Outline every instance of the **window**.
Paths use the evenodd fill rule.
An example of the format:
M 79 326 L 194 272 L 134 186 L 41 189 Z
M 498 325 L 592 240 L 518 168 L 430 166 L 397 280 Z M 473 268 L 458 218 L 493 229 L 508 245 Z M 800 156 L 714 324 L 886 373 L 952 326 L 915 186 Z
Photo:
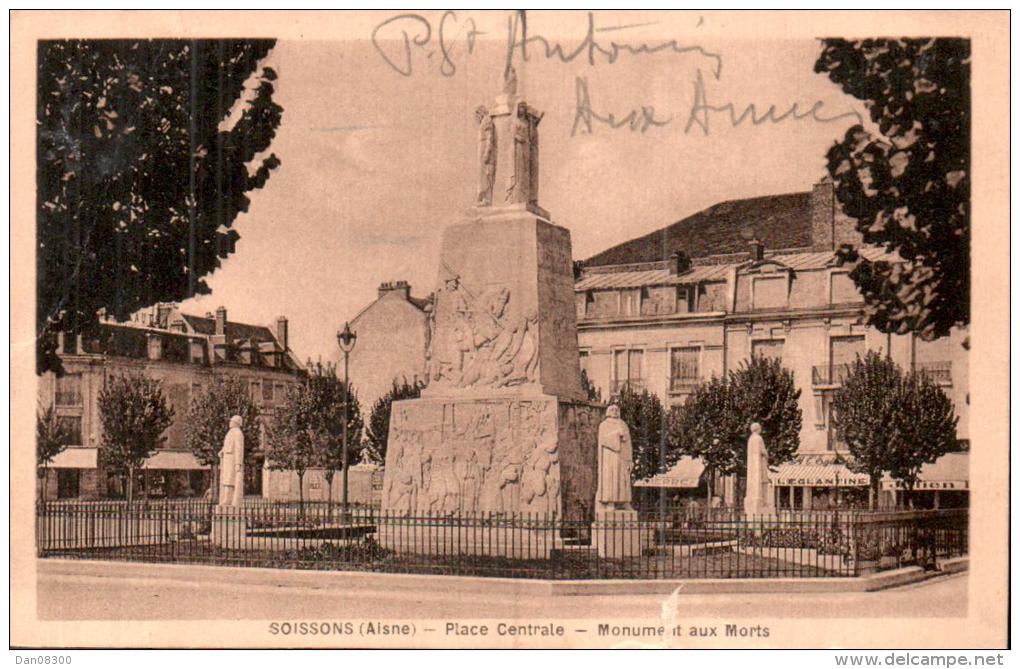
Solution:
M 82 433 L 82 420 L 81 416 L 58 416 L 58 423 L 65 433 L 65 446 L 83 446 Z
M 78 407 L 82 406 L 82 374 L 67 374 L 61 377 L 57 377 L 56 382 L 55 402 L 56 406 L 71 407 Z
M 699 347 L 683 347 L 672 349 L 670 353 L 670 386 L 673 391 L 683 390 L 697 384 L 700 379 L 699 361 L 701 352 Z
M 583 373 L 590 379 L 589 362 L 589 351 L 579 351 L 579 356 L 580 368 Z
M 205 355 L 203 343 L 200 340 L 194 339 L 190 342 L 190 354 L 192 363 L 200 364 L 204 363 Z
M 772 277 L 754 277 L 752 281 L 753 309 L 766 309 L 781 308 L 787 306 L 787 277 L 783 275 Z
M 274 392 L 276 397 L 278 401 L 282 401 L 285 397 L 286 393 L 286 388 L 285 384 L 281 383 L 276 383 Z
M 845 272 L 834 272 L 830 274 L 830 304 L 842 304 L 859 302 L 862 298 L 849 274 Z
M 274 402 L 274 385 L 271 380 L 267 380 L 262 383 L 262 397 L 263 401 L 268 402 Z
M 640 315 L 641 309 L 642 289 L 629 289 L 620 291 L 621 307 L 621 315 L 626 316 L 633 316 Z
M 260 403 L 262 398 L 261 395 L 261 381 L 252 381 L 250 384 L 251 398 L 253 402 Z
M 782 360 L 784 344 L 784 340 L 780 339 L 769 339 L 767 340 L 756 340 L 752 341 L 752 356 L 772 358 Z
M 150 360 L 158 360 L 162 358 L 162 339 L 157 335 L 149 335 L 148 340 L 148 351 L 147 355 Z
M 643 362 L 643 350 L 635 349 L 622 349 L 613 351 L 613 370 L 614 374 L 613 393 L 618 392 L 626 384 L 636 389 L 643 388 L 642 366 Z
M 57 495 L 58 499 L 66 499 L 78 497 L 80 492 L 80 470 L 74 469 L 57 468 Z
M 834 337 L 830 339 L 830 356 L 828 372 L 829 383 L 840 384 L 849 371 L 850 366 L 859 356 L 863 356 L 865 349 L 865 339 L 863 335 L 855 336 Z

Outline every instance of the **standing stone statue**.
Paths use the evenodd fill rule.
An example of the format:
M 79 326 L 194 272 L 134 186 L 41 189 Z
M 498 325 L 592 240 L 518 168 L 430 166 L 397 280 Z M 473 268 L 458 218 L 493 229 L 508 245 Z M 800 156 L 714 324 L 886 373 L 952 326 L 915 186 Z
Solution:
M 633 457 L 631 437 L 628 426 L 620 417 L 620 408 L 613 403 L 606 409 L 606 417 L 600 424 L 598 430 L 598 467 L 597 510 L 611 510 L 619 508 L 629 508 L 632 499 L 631 476 L 633 465 Z
M 496 131 L 492 118 L 485 106 L 479 106 L 476 110 L 476 120 L 479 125 L 479 144 L 478 148 L 479 174 L 478 206 L 490 206 L 492 202 L 492 196 L 495 179 L 497 156 Z
M 750 425 L 751 433 L 747 443 L 746 484 L 746 490 L 744 502 L 744 509 L 746 514 L 758 514 L 771 512 L 773 508 L 772 490 L 769 477 L 768 453 L 763 439 L 760 434 L 762 429 L 759 423 L 755 422 Z
M 241 429 L 242 423 L 242 417 L 234 415 L 230 420 L 230 428 L 224 439 L 223 446 L 219 454 L 220 460 L 220 485 L 218 506 L 239 508 L 243 505 L 244 471 L 244 436 Z

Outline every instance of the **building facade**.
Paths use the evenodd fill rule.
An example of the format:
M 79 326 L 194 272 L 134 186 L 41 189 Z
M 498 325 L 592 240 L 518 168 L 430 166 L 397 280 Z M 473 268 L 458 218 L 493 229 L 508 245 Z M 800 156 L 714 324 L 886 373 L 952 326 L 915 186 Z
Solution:
M 378 289 L 378 297 L 358 313 L 349 325 L 357 335 L 356 343 L 349 357 L 349 371 L 351 383 L 357 394 L 366 425 L 374 402 L 392 389 L 394 383 L 412 383 L 425 380 L 425 360 L 428 343 L 428 320 L 431 309 L 431 298 L 419 298 L 411 295 L 411 286 L 404 281 L 382 283 Z
M 955 405 L 959 417 L 958 437 L 968 441 L 968 372 L 964 330 L 930 343 L 909 335 L 886 335 L 866 325 L 863 300 L 848 275 L 853 267 L 839 266 L 834 251 L 842 243 L 860 244 L 851 219 L 839 214 L 830 182 L 822 181 L 809 192 L 722 203 L 652 234 L 610 249 L 587 262 L 575 287 L 579 347 L 584 371 L 606 398 L 612 396 L 626 383 L 656 393 L 667 407 L 681 404 L 698 383 L 731 370 L 754 354 L 780 358 L 800 386 L 803 421 L 798 458 L 772 474 L 780 508 L 815 508 L 863 502 L 868 480 L 848 470 L 836 457 L 843 449 L 832 425 L 831 400 L 853 360 L 869 350 L 888 352 L 903 368 L 923 371 L 939 383 Z M 961 491 L 967 488 L 965 458 L 954 457 L 923 473 L 918 504 L 958 503 L 959 496 L 934 492 L 939 489 Z M 898 260 L 883 250 L 864 247 L 859 252 L 870 260 Z M 882 503 L 904 502 L 892 481 L 888 483 Z M 729 503 L 738 493 L 730 487 Z M 797 246 L 770 247 L 770 243 Z
M 103 319 L 93 334 L 58 338 L 58 351 L 66 374 L 60 377 L 48 372 L 39 381 L 40 406 L 51 406 L 71 436 L 71 443 L 49 463 L 46 489 L 39 492 L 47 499 L 77 498 L 92 499 L 123 496 L 124 492 L 121 478 L 103 469 L 99 455 L 103 435 L 97 399 L 108 377 L 136 373 L 160 380 L 164 395 L 176 413 L 161 448 L 149 457 L 138 476 L 134 490 L 149 496 L 195 496 L 205 494 L 210 484 L 209 468 L 197 461 L 186 446 L 185 421 L 191 397 L 200 392 L 219 374 L 246 380 L 256 401 L 267 415 L 283 397 L 288 385 L 300 379 L 305 372 L 288 345 L 288 320 L 281 316 L 272 328 L 229 321 L 225 307 L 201 317 L 181 312 L 176 304 L 163 303 L 137 313 L 127 323 Z M 245 493 L 262 494 L 264 457 L 258 447 L 246 455 Z

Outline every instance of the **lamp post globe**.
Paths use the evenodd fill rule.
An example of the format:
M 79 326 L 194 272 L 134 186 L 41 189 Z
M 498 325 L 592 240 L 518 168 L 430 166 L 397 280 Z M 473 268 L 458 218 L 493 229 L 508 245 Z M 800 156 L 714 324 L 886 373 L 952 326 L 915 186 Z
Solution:
M 339 347 L 343 354 L 344 364 L 344 376 L 343 383 L 344 393 L 343 397 L 342 454 L 342 517 L 344 522 L 348 522 L 348 473 L 349 465 L 348 444 L 349 368 L 349 355 L 355 346 L 357 334 L 349 328 L 349 323 L 345 322 L 344 329 L 336 334 Z

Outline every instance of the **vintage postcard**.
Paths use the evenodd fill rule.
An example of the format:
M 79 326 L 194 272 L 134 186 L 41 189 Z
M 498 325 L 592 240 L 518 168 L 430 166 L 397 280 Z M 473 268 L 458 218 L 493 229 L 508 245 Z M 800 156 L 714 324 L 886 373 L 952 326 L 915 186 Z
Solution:
M 11 386 L 11 645 L 20 648 L 949 648 L 994 649 L 1008 645 L 1008 147 L 1009 15 L 1005 12 L 805 12 L 377 10 L 341 12 L 22 11 L 11 14 Z

